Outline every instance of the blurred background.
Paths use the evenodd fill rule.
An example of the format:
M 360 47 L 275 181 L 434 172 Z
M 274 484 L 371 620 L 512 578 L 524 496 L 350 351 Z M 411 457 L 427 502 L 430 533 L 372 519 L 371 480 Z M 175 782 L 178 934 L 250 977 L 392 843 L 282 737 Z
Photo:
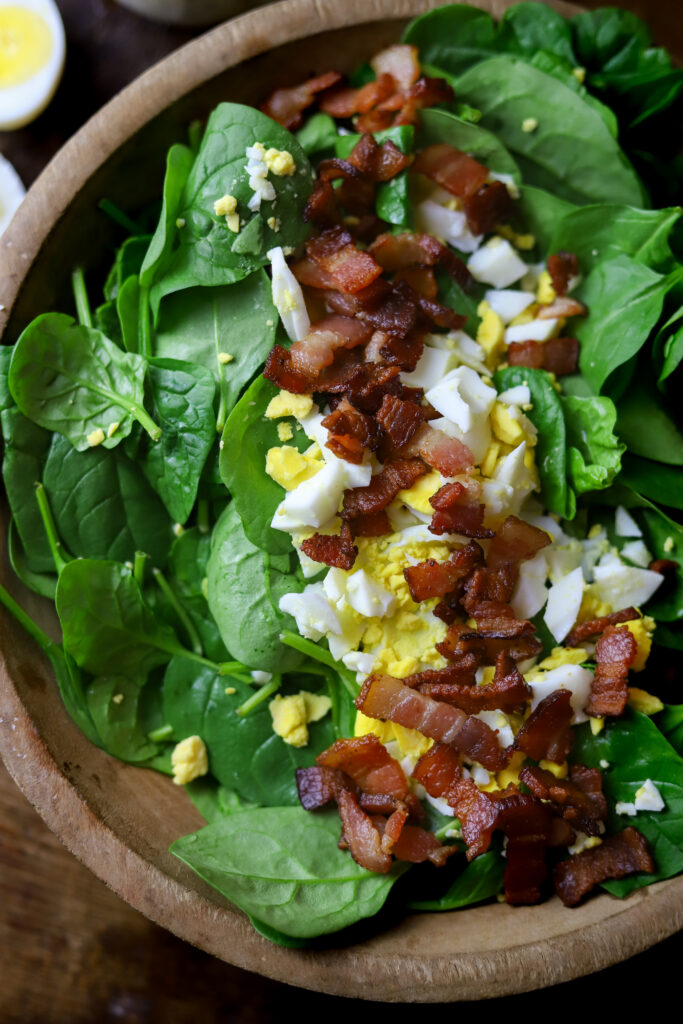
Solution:
M 287 987 L 222 963 L 158 928 L 120 900 L 75 859 L 48 830 L 0 765 L 0 1024 L 109 1024 L 183 1024 L 198 1021 L 270 1022 L 293 1016 L 340 1015 L 352 1008 L 348 1002 Z M 200 8 L 215 18 L 256 5 L 244 0 L 125 0 L 126 8 L 110 0 L 57 0 L 66 33 L 66 64 L 56 94 L 42 114 L 22 128 L 0 132 L 0 154 L 10 161 L 27 188 L 65 141 L 110 98 L 144 70 L 206 29 L 196 25 L 160 23 L 141 16 L 128 7 L 161 12 L 169 19 L 201 18 Z M 564 1004 L 578 1014 L 626 1008 L 633 1012 L 662 998 L 668 986 L 673 997 L 674 966 L 680 958 L 681 942 L 676 936 L 639 956 L 596 975 L 548 990 L 487 1002 L 484 1013 L 546 1013 Z M 634 11 L 649 23 L 656 44 L 667 46 L 678 60 L 683 59 L 683 0 L 622 0 L 611 5 Z M 368 1017 L 391 1010 L 393 1019 L 406 1021 L 421 1011 L 413 1006 L 354 1002 L 353 1014 Z M 429 1011 L 472 1012 L 472 1003 L 433 1007 Z M 593 0 L 583 0 L 586 7 L 605 6 Z M 3 54 L 0 38 L 0 78 Z

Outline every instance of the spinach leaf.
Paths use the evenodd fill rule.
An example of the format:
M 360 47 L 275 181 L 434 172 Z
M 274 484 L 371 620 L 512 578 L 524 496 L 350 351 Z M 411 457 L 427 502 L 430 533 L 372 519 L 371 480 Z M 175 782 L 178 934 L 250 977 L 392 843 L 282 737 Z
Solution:
M 130 276 L 125 280 L 118 293 L 115 303 L 116 312 L 119 323 L 119 330 L 116 336 L 117 343 L 120 335 L 121 346 L 128 352 L 141 353 L 139 334 L 140 287 L 137 276 Z
M 301 655 L 280 643 L 279 637 L 282 630 L 295 628 L 293 618 L 278 611 L 278 601 L 284 594 L 303 590 L 304 580 L 291 570 L 292 559 L 296 559 L 296 555 L 271 555 L 255 547 L 247 537 L 233 501 L 221 516 L 214 529 L 210 556 L 207 568 L 209 606 L 225 644 L 232 656 L 252 668 L 268 671 L 286 672 L 301 663 Z
M 161 432 L 143 409 L 143 379 L 145 364 L 143 358 L 133 353 L 124 353 L 98 330 L 76 324 L 72 318 L 63 314 L 44 314 L 35 319 L 23 332 L 16 344 L 10 367 L 9 386 L 17 406 L 31 420 L 44 428 L 57 431 L 67 437 L 78 451 L 85 451 L 96 442 L 107 448 L 116 447 L 130 432 L 136 419 L 156 441 Z M 105 436 L 102 441 L 93 442 L 89 437 L 100 432 Z
M 681 211 L 678 207 L 656 210 L 647 210 L 610 203 L 585 206 L 566 213 L 554 226 L 549 247 L 550 252 L 566 251 L 577 254 L 581 274 L 586 275 L 600 265 L 622 254 L 654 270 L 667 271 L 673 266 L 673 257 L 668 240 L 674 224 L 680 219 Z
M 590 314 L 577 325 L 576 335 L 581 343 L 579 363 L 581 371 L 596 394 L 606 389 L 615 399 L 619 398 L 618 385 L 610 381 L 611 375 L 635 356 L 646 342 L 662 311 L 665 296 L 671 286 L 672 278 L 661 275 L 629 256 L 620 255 L 603 263 L 598 263 L 575 293 L 588 307 Z
M 574 17 L 571 22 L 574 46 L 580 62 L 591 70 L 599 70 L 602 74 L 623 72 L 636 69 L 641 52 L 650 45 L 650 34 L 644 22 L 631 12 L 612 8 L 601 8 L 595 11 L 586 11 Z
M 503 52 L 514 53 L 531 58 L 535 57 L 539 51 L 549 51 L 565 60 L 572 66 L 576 64 L 572 43 L 572 33 L 569 22 L 560 14 L 541 3 L 524 2 L 516 4 L 505 11 L 498 28 L 497 37 L 497 46 Z
M 172 537 L 171 522 L 160 500 L 145 477 L 139 465 L 130 460 L 121 450 L 106 451 L 96 447 L 80 454 L 62 435 L 54 435 L 46 458 L 43 479 L 58 531 L 66 546 L 78 558 L 102 558 L 117 561 L 132 561 L 137 550 L 146 551 L 155 566 L 165 566 Z M 52 560 L 48 569 L 53 570 Z
M 207 568 L 211 541 L 209 533 L 201 533 L 197 526 L 185 531 L 172 543 L 169 559 L 169 566 L 174 586 L 182 603 L 199 635 L 205 652 L 212 661 L 221 662 L 229 658 L 228 652 L 222 640 L 217 626 L 209 610 L 205 594 L 207 586 Z
M 266 925 L 288 935 L 307 938 L 339 930 L 378 912 L 394 883 L 408 866 L 396 863 L 388 874 L 377 875 L 362 868 L 345 852 L 338 849 L 339 821 L 335 810 L 312 814 L 299 807 L 277 807 L 248 810 L 236 816 L 225 817 L 191 835 L 180 838 L 171 847 L 171 851 L 240 908 Z
M 521 175 L 517 162 L 500 139 L 484 126 L 460 119 L 448 111 L 436 108 L 428 108 L 420 112 L 417 140 L 419 148 L 438 143 L 447 143 L 468 153 L 497 173 L 510 174 L 517 183 L 521 183 Z
M 317 112 L 307 119 L 303 126 L 295 134 L 297 141 L 307 156 L 319 159 L 323 156 L 334 152 L 339 137 L 335 120 L 328 114 L 321 112 Z
M 176 143 L 168 150 L 163 190 L 162 207 L 158 224 L 149 244 L 139 271 L 141 288 L 149 289 L 155 280 L 162 275 L 169 261 L 177 230 L 176 222 L 181 198 L 195 158 L 190 148 Z
M 674 578 L 664 582 L 660 589 L 647 604 L 647 612 L 655 618 L 657 622 L 679 622 L 683 617 L 683 527 L 671 519 L 648 501 L 647 506 L 635 515 L 643 527 L 645 543 L 656 559 L 666 558 L 677 563 L 678 567 Z
M 663 336 L 661 340 L 662 352 L 662 365 L 658 380 L 659 387 L 679 368 L 683 357 L 683 324 L 679 310 L 662 330 Z M 664 332 L 673 324 L 674 325 L 667 337 Z M 659 336 L 654 346 L 657 350 L 657 344 L 660 340 Z
M 86 691 L 87 706 L 104 747 L 113 756 L 130 763 L 144 762 L 153 757 L 159 752 L 159 745 L 149 740 L 141 722 L 139 705 L 143 691 L 140 682 L 127 676 L 100 676 L 91 682 Z
M 664 710 L 657 716 L 657 726 L 678 753 L 683 755 L 683 704 L 677 705 L 665 705 Z
M 34 572 L 30 567 L 29 561 L 18 534 L 14 520 L 10 519 L 8 534 L 8 556 L 14 573 L 26 587 L 43 597 L 53 601 L 55 596 L 57 577 L 56 572 Z
M 180 524 L 184 524 L 190 515 L 196 499 L 199 482 L 204 466 L 215 439 L 215 425 L 213 407 L 215 384 L 213 375 L 201 366 L 178 360 L 157 358 L 149 360 L 147 378 L 150 390 L 153 417 L 162 428 L 161 440 L 156 445 L 149 445 L 141 460 L 146 476 L 163 501 L 171 517 Z
M 147 251 L 150 244 L 150 235 L 136 235 L 126 239 L 117 251 L 115 261 L 109 273 L 104 288 L 105 298 L 110 302 L 116 300 L 125 281 L 132 276 L 138 277 Z
M 639 206 L 646 202 L 642 185 L 599 113 L 592 109 L 570 87 L 521 60 L 506 56 L 499 56 L 475 65 L 459 77 L 456 84 L 458 98 L 482 110 L 482 126 L 496 134 L 518 162 L 525 181 L 578 204 L 594 202 L 617 202 Z M 533 132 L 523 131 L 522 124 L 529 118 L 537 119 L 538 125 Z M 611 167 L 609 178 L 604 175 L 604 166 Z
M 536 448 L 536 460 L 544 503 L 549 510 L 567 519 L 572 519 L 576 511 L 576 503 L 574 494 L 567 484 L 566 428 L 562 404 L 559 396 L 553 387 L 550 376 L 546 371 L 529 369 L 521 367 L 509 367 L 496 371 L 493 381 L 499 393 L 517 385 L 526 384 L 530 387 L 532 408 L 527 414 L 538 430 L 538 442 Z
M 442 272 L 437 272 L 437 279 L 439 290 L 440 300 L 447 306 L 467 317 L 462 329 L 474 339 L 481 321 L 477 311 L 480 303 L 484 297 L 486 286 L 473 282 L 466 292 L 462 286 L 449 275 Z
M 466 5 L 451 4 L 426 13 L 411 21 L 404 33 L 402 41 L 417 46 L 421 63 L 438 66 L 453 75 L 457 75 L 473 64 L 490 56 L 496 51 L 496 25 L 489 14 Z
M 547 50 L 540 50 L 526 58 L 531 65 L 544 73 L 553 77 L 581 97 L 584 103 L 592 109 L 603 121 L 611 136 L 616 140 L 618 133 L 618 121 L 612 110 L 589 92 L 586 88 L 574 75 L 572 66 L 567 59 Z
M 171 629 L 157 620 L 144 600 L 139 585 L 128 568 L 116 562 L 85 559 L 77 559 L 68 563 L 60 574 L 56 594 L 56 605 L 62 628 L 65 649 L 70 653 L 78 665 L 97 675 L 111 674 L 140 679 L 145 677 L 153 668 L 166 662 L 175 653 L 183 652 Z
M 640 365 L 628 389 L 619 401 L 618 432 L 633 454 L 659 462 L 677 466 L 683 465 L 683 435 L 676 425 L 672 413 L 657 389 L 653 379 L 651 367 L 647 365 Z
M 243 717 L 236 710 L 255 692 L 253 687 L 236 678 L 221 676 L 182 657 L 173 658 L 165 673 L 163 687 L 163 716 L 172 725 L 177 738 L 200 734 L 206 745 L 211 771 L 223 786 L 237 794 L 238 799 L 262 806 L 299 805 L 295 776 L 296 767 L 313 765 L 317 753 L 329 746 L 335 738 L 330 716 L 309 725 L 309 745 L 301 748 L 294 748 L 273 732 L 272 718 L 266 702 Z M 301 688 L 301 678 L 281 691 L 298 692 Z M 236 693 L 226 693 L 226 689 L 234 689 Z M 311 688 L 307 676 L 306 689 Z
M 291 537 L 270 527 L 277 507 L 283 499 L 283 488 L 265 473 L 266 454 L 271 447 L 281 445 L 277 430 L 277 420 L 265 419 L 265 412 L 270 401 L 278 392 L 277 388 L 263 377 L 258 377 L 235 406 L 226 423 L 221 442 L 220 470 L 223 481 L 233 497 L 233 502 L 241 519 L 245 534 L 251 543 L 272 555 L 287 554 L 292 550 Z M 293 443 L 305 448 L 311 444 L 302 431 L 296 431 Z
M 412 206 L 409 193 L 408 178 L 406 171 L 402 171 L 391 179 L 380 183 L 377 189 L 375 205 L 377 215 L 384 221 L 406 229 L 411 228 L 413 223 Z M 410 154 L 413 148 L 414 130 L 413 125 L 402 125 L 372 133 L 379 144 L 389 140 L 403 153 Z M 336 137 L 335 148 L 337 156 L 346 159 L 360 139 L 361 135 L 351 134 Z
M 604 397 L 590 397 L 564 396 L 561 400 L 564 414 L 568 448 L 567 452 L 568 470 L 571 483 L 577 495 L 590 491 L 602 489 L 611 485 L 620 468 L 621 458 L 627 447 L 615 437 L 614 429 L 617 418 L 617 411 L 611 399 Z
M 516 220 L 520 230 L 533 234 L 541 254 L 544 258 L 553 251 L 552 244 L 554 234 L 559 224 L 565 216 L 576 211 L 579 207 L 543 189 L 524 184 L 520 187 L 520 197 L 516 205 Z M 584 264 L 580 260 L 579 266 L 584 273 Z
M 270 280 L 262 269 L 234 284 L 212 288 L 191 288 L 165 298 L 161 305 L 154 346 L 154 355 L 196 363 L 215 374 L 219 388 L 218 430 L 222 430 L 226 418 L 236 402 L 242 389 L 262 365 L 274 342 L 278 315 L 272 301 Z M 232 357 L 227 363 L 220 360 L 227 356 Z
M 636 874 L 623 879 L 604 883 L 604 889 L 621 898 L 636 889 L 673 875 L 683 870 L 683 760 L 650 719 L 645 715 L 629 710 L 623 717 L 611 723 L 597 736 L 592 736 L 587 723 L 576 729 L 572 760 L 596 768 L 604 758 L 611 766 L 603 772 L 604 788 L 610 810 L 609 823 L 611 830 L 619 830 L 628 825 L 634 825 L 647 839 L 656 864 L 655 874 Z M 635 817 L 619 816 L 613 809 L 618 801 L 633 803 L 635 792 L 649 778 L 660 792 L 667 808 L 660 812 L 639 812 Z
M 26 563 L 29 570 L 35 573 L 53 573 L 54 563 L 40 514 L 35 492 L 36 484 L 43 478 L 43 469 L 52 435 L 27 419 L 15 406 L 1 410 L 0 421 L 5 448 L 2 466 L 2 473 L 5 490 L 17 533 L 26 556 Z
M 115 299 L 102 304 L 95 310 L 94 321 L 96 328 L 122 349 L 124 347 L 121 324 Z
M 448 889 L 440 898 L 423 901 L 411 901 L 409 907 L 414 910 L 433 911 L 453 910 L 489 899 L 502 891 L 505 862 L 498 850 L 491 850 L 473 859 L 471 863 L 467 864 Z
M 15 405 L 9 389 L 8 379 L 9 369 L 13 353 L 13 347 L 8 345 L 0 346 L 0 412 Z
M 267 222 L 275 213 L 291 246 L 296 247 L 304 241 L 309 232 L 309 226 L 303 219 L 303 210 L 312 188 L 313 176 L 307 157 L 293 136 L 257 109 L 231 103 L 220 103 L 210 115 L 201 145 L 184 188 L 178 212 L 185 224 L 181 231 L 179 245 L 151 292 L 152 306 L 155 311 L 162 296 L 195 285 L 215 286 L 239 281 L 267 262 L 267 250 L 280 243 L 280 235 Z M 264 201 L 260 211 L 252 213 L 247 206 L 253 194 L 248 182 L 246 149 L 256 143 L 290 152 L 296 164 L 296 172 L 290 176 L 270 176 L 276 195 L 274 202 Z M 214 214 L 214 202 L 226 194 L 234 195 L 238 203 L 237 211 L 246 223 L 239 233 L 234 233 L 228 228 L 225 218 Z M 250 244 L 246 245 L 245 231 L 249 233 Z M 254 234 L 261 234 L 256 246 Z
M 674 508 L 683 509 L 683 476 L 680 469 L 652 461 L 627 453 L 623 459 L 619 481 L 653 501 Z

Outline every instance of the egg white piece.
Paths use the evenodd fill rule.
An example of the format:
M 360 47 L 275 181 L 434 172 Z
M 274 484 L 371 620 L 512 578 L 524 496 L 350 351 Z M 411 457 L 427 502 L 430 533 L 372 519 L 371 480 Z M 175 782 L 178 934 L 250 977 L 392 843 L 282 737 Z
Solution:
M 600 599 L 609 603 L 616 609 L 630 606 L 638 607 L 644 604 L 655 592 L 664 580 L 663 575 L 650 570 L 637 568 L 625 565 L 615 553 L 610 552 L 602 557 L 594 569 L 594 577 L 595 587 Z
M 7 131 L 22 127 L 38 116 L 45 108 L 54 94 L 62 74 L 65 54 L 65 34 L 58 8 L 54 0 L 0 0 L 0 130 Z
M 590 695 L 593 673 L 589 670 L 575 664 L 561 665 L 543 674 L 543 678 L 536 681 L 528 681 L 533 693 L 532 704 L 532 711 L 536 708 L 540 702 L 556 690 L 567 690 L 571 693 L 570 702 L 574 713 L 572 723 L 577 724 L 587 719 L 584 709 Z
M 494 312 L 498 314 L 506 325 L 517 317 L 535 301 L 535 293 L 508 289 L 488 289 L 485 294 L 485 300 Z
M 542 342 L 551 338 L 557 331 L 559 320 L 554 318 L 540 319 L 533 320 L 527 323 L 508 327 L 505 332 L 504 342 L 509 345 L 513 342 L 520 342 L 531 340 Z
M 287 264 L 281 247 L 276 247 L 267 252 L 267 258 L 271 261 L 272 275 L 272 297 L 288 336 L 294 342 L 304 339 L 310 328 L 310 321 L 301 287 Z
M 24 197 L 26 191 L 14 167 L 0 154 L 0 236 L 2 235 Z
M 576 620 L 581 605 L 584 581 L 582 570 L 580 566 L 565 576 L 551 587 L 549 591 L 544 620 L 548 628 L 558 643 L 562 641 L 570 631 Z
M 491 285 L 496 289 L 505 289 L 510 285 L 519 280 L 527 271 L 527 266 L 521 259 L 508 241 L 496 236 L 477 250 L 468 262 L 468 268 L 475 280 Z
M 642 531 L 634 519 L 623 506 L 618 506 L 615 513 L 615 530 L 618 535 L 622 537 L 642 538 Z

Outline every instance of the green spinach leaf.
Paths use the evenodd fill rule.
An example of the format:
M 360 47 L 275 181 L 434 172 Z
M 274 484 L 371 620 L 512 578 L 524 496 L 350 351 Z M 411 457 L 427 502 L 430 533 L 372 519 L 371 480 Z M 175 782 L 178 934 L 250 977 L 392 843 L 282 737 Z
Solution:
M 679 468 L 652 461 L 627 453 L 623 459 L 619 481 L 653 501 L 674 508 L 683 509 L 683 474 Z
M 440 898 L 423 901 L 412 901 L 409 905 L 412 910 L 433 911 L 452 910 L 484 901 L 494 896 L 502 891 L 505 862 L 498 850 L 491 850 L 473 859 L 471 863 L 467 864 L 448 889 Z
M 618 408 L 618 432 L 632 454 L 670 465 L 683 466 L 683 435 L 677 426 L 669 406 L 657 389 L 649 365 L 639 365 L 638 370 L 625 394 L 620 398 Z
M 339 823 L 336 811 L 312 814 L 299 807 L 249 809 L 236 816 L 225 817 L 191 835 L 177 839 L 170 850 L 239 907 L 269 927 L 294 937 L 307 938 L 339 930 L 378 912 L 394 883 L 408 866 L 396 863 L 388 874 L 376 874 L 359 867 L 346 852 L 338 850 Z
M 521 175 L 517 162 L 500 139 L 485 126 L 463 120 L 448 111 L 436 108 L 428 108 L 421 111 L 416 144 L 421 148 L 438 143 L 446 143 L 468 153 L 497 173 L 510 174 L 517 184 L 521 184 Z
M 113 756 L 130 763 L 144 762 L 157 755 L 160 749 L 159 745 L 149 740 L 140 718 L 140 703 L 143 693 L 141 682 L 127 676 L 99 676 L 90 683 L 86 691 L 87 706 L 104 747 Z
M 676 705 L 665 705 L 664 710 L 657 716 L 657 726 L 678 753 L 683 755 L 683 704 Z
M 53 573 L 54 562 L 40 514 L 35 492 L 36 484 L 42 480 L 44 466 L 51 440 L 51 435 L 28 419 L 15 407 L 2 409 L 0 420 L 5 448 L 2 466 L 2 473 L 5 490 L 17 533 L 26 556 L 26 563 L 29 570 L 35 573 Z
M 567 453 L 568 471 L 572 486 L 578 495 L 610 486 L 620 469 L 621 458 L 627 447 L 613 434 L 618 414 L 611 399 L 604 397 L 581 397 L 568 395 L 561 399 L 564 414 L 568 448 Z
M 384 221 L 407 230 L 413 226 L 412 206 L 409 193 L 408 176 L 405 170 L 389 180 L 380 183 L 377 189 L 375 205 L 377 215 Z M 402 153 L 411 154 L 413 147 L 415 129 L 412 125 L 403 125 L 372 133 L 379 144 L 390 140 Z M 361 135 L 351 134 L 338 136 L 335 143 L 336 156 L 346 159 L 360 139 Z
M 118 341 L 120 336 L 121 345 L 128 352 L 141 353 L 139 333 L 140 291 L 139 280 L 137 276 L 129 276 L 119 290 L 115 303 L 116 312 L 119 323 L 119 329 L 114 340 Z
M 308 118 L 302 127 L 295 134 L 297 141 L 307 156 L 319 159 L 326 155 L 334 152 L 339 137 L 335 120 L 328 114 L 318 111 Z
M 139 270 L 141 288 L 149 289 L 156 279 L 161 276 L 171 257 L 172 248 L 178 229 L 176 223 L 179 207 L 184 189 L 195 159 L 193 152 L 187 146 L 175 144 L 168 150 L 163 190 L 162 208 L 156 229 L 150 241 Z

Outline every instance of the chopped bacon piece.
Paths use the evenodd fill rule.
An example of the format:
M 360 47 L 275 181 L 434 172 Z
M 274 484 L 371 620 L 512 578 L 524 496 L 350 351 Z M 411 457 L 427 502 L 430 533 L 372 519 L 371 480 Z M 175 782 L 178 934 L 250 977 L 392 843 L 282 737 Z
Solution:
M 294 368 L 290 352 L 277 343 L 271 350 L 266 360 L 263 376 L 272 382 L 278 387 L 289 392 L 298 394 L 310 392 L 312 387 L 312 381 L 309 375 Z
M 466 855 L 469 861 L 488 850 L 498 815 L 498 808 L 488 795 L 480 790 L 471 778 L 463 778 L 455 783 L 447 798 L 460 823 L 464 840 L 467 845 Z
M 628 671 L 637 654 L 637 643 L 632 633 L 627 629 L 609 624 L 596 644 L 596 668 L 591 686 L 591 692 L 586 708 L 587 713 L 592 716 L 621 715 L 625 709 L 628 698 Z
M 491 638 L 509 638 L 534 635 L 536 629 L 530 621 L 518 619 L 511 607 L 503 602 L 495 601 L 479 601 L 474 605 L 471 613 L 477 624 L 477 630 L 481 636 Z
M 383 852 L 388 853 L 395 852 L 394 848 L 400 837 L 409 815 L 408 809 L 405 806 L 399 807 L 392 811 L 384 827 L 381 840 L 381 848 Z
M 587 307 L 583 303 L 576 299 L 565 296 L 559 296 L 550 304 L 540 306 L 536 315 L 538 319 L 568 318 L 574 316 L 585 316 L 588 311 Z
M 356 120 L 355 125 L 357 131 L 364 133 L 374 133 L 389 128 L 394 122 L 394 117 L 391 111 L 386 109 L 382 110 L 379 106 L 362 115 Z
M 356 701 L 356 706 L 368 717 L 390 720 L 406 727 L 416 729 L 424 735 L 452 746 L 489 769 L 495 771 L 499 770 L 506 764 L 506 757 L 499 745 L 494 732 L 480 720 L 469 716 L 452 706 L 431 699 L 405 685 L 402 681 L 386 675 L 368 677 Z
M 628 827 L 621 832 L 605 839 L 600 845 L 584 851 L 558 863 L 553 871 L 553 880 L 557 894 L 566 906 L 576 906 L 586 894 L 597 885 L 610 878 L 619 879 L 636 872 L 655 872 L 655 864 L 649 852 L 645 838 L 634 827 Z
M 466 317 L 447 307 L 422 295 L 418 295 L 418 305 L 421 313 L 436 326 L 446 328 L 450 330 L 458 330 L 462 328 L 466 321 Z
M 400 337 L 396 335 L 389 335 L 380 348 L 380 354 L 388 363 L 397 365 L 406 372 L 413 372 L 424 350 L 423 331 L 414 330 L 404 337 Z
M 348 571 L 353 567 L 359 550 L 353 543 L 350 528 L 344 522 L 341 535 L 328 535 L 317 533 L 303 541 L 301 546 L 304 553 L 313 560 L 334 567 Z
M 432 268 L 423 266 L 410 266 L 396 272 L 393 278 L 393 283 L 398 284 L 402 282 L 406 284 L 420 297 L 431 300 L 435 300 L 438 293 L 438 285 Z
M 416 480 L 426 473 L 426 466 L 418 459 L 402 459 L 387 463 L 379 473 L 372 477 L 369 485 L 345 490 L 341 515 L 345 519 L 351 519 L 361 515 L 379 513 L 394 499 L 400 490 L 412 487 Z
M 578 275 L 578 261 L 575 254 L 561 251 L 550 256 L 547 261 L 548 271 L 551 277 L 553 288 L 558 296 L 566 296 L 569 284 L 571 278 Z
M 438 652 L 450 661 L 456 660 L 468 651 L 476 651 L 483 664 L 494 664 L 501 651 L 504 651 L 517 662 L 536 655 L 542 650 L 542 644 L 532 635 L 509 636 L 505 637 L 486 636 L 460 623 L 454 622 L 449 628 L 444 641 L 435 645 Z
M 341 348 L 348 349 L 358 346 L 366 342 L 371 332 L 369 327 L 357 319 L 332 315 L 311 326 L 305 338 L 294 343 L 289 351 L 291 365 L 295 373 L 308 376 L 314 382 L 321 370 L 333 363 L 336 351 Z
M 661 574 L 672 573 L 678 569 L 678 563 L 669 559 L 659 559 L 651 562 L 649 566 L 650 571 L 656 572 Z
M 432 236 L 424 233 L 404 232 L 395 235 L 389 234 L 380 234 L 371 245 L 368 250 L 386 272 L 400 271 L 413 266 L 441 266 L 463 286 L 471 280 L 470 274 L 462 260 L 453 253 L 441 242 Z
M 300 768 L 296 770 L 296 781 L 299 799 L 303 808 L 309 811 L 320 808 L 333 801 L 336 802 L 341 789 L 355 789 L 352 781 L 343 771 L 323 766 L 314 765 L 306 768 Z
M 433 833 L 414 825 L 406 825 L 402 830 L 400 835 L 393 847 L 393 852 L 398 860 L 414 863 L 421 863 L 428 860 L 438 867 L 442 866 L 451 855 L 457 852 L 457 847 L 453 845 L 443 846 Z
M 465 546 L 454 550 L 446 562 L 440 563 L 433 559 L 428 559 L 424 562 L 404 568 L 404 576 L 408 584 L 412 599 L 418 603 L 433 597 L 440 597 L 450 593 L 458 582 L 465 579 L 475 566 L 483 562 L 483 552 L 479 545 L 472 541 Z
M 471 469 L 474 463 L 473 456 L 469 448 L 458 440 L 433 427 L 428 422 L 421 426 L 408 444 L 401 451 L 402 457 L 419 456 L 430 466 L 448 477 L 456 476 Z
M 478 686 L 460 682 L 449 682 L 446 677 L 450 667 L 430 673 L 435 676 L 442 674 L 444 680 L 426 682 L 419 687 L 422 692 L 438 700 L 444 700 L 471 715 L 477 714 L 483 710 L 522 711 L 532 696 L 532 692 L 525 682 L 512 659 L 503 651 L 497 656 L 495 677 L 490 684 Z
M 381 51 L 371 58 L 370 63 L 377 76 L 384 75 L 390 75 L 395 81 L 397 90 L 407 91 L 420 76 L 420 66 L 418 60 L 418 52 L 416 47 L 408 44 L 394 44 Z
M 396 447 L 401 447 L 409 441 L 424 420 L 424 416 L 420 407 L 413 402 L 401 400 L 395 396 L 385 395 L 381 406 L 376 415 L 376 419 L 385 432 Z
M 378 75 L 377 79 L 357 89 L 346 86 L 341 86 L 328 92 L 319 103 L 320 109 L 336 118 L 349 118 L 356 113 L 365 113 L 369 111 L 379 103 L 390 97 L 395 92 L 395 84 L 393 78 L 387 74 Z
M 558 779 L 548 770 L 535 766 L 524 767 L 518 776 L 538 799 L 549 800 L 557 807 L 563 818 L 576 828 L 590 836 L 599 836 L 604 829 L 603 822 L 606 815 L 607 805 L 602 790 L 602 777 L 598 770 L 575 764 L 572 768 L 570 779 Z
M 332 447 L 330 443 L 334 438 L 349 436 L 359 442 L 361 450 L 361 458 L 350 460 L 358 462 L 362 461 L 362 449 L 376 450 L 379 442 L 379 433 L 377 424 L 373 418 L 357 410 L 345 396 L 330 414 L 323 418 L 322 425 L 329 430 L 329 440 L 327 446 Z
M 571 647 L 577 647 L 585 641 L 598 636 L 604 632 L 608 626 L 642 618 L 640 611 L 630 605 L 628 608 L 622 609 L 599 618 L 586 621 L 573 628 L 565 640 L 565 645 Z
M 468 198 L 476 193 L 487 181 L 489 174 L 488 168 L 463 152 L 447 144 L 438 143 L 427 147 L 418 154 L 413 165 L 414 171 L 425 175 L 452 194 L 461 198 Z
M 361 809 L 355 796 L 348 790 L 340 790 L 338 804 L 342 827 L 342 838 L 357 863 L 366 869 L 378 873 L 386 873 L 390 870 L 392 862 L 391 854 L 382 851 L 381 837 L 368 814 Z
M 517 566 L 510 563 L 503 563 L 495 569 L 486 567 L 478 568 L 472 572 L 466 583 L 462 604 L 468 614 L 474 615 L 478 606 L 485 601 L 507 604 L 510 600 L 517 578 Z
M 394 532 L 392 526 L 388 517 L 384 511 L 358 516 L 347 520 L 353 537 L 376 537 L 385 535 Z
M 427 752 L 420 757 L 413 771 L 412 777 L 422 785 L 430 796 L 436 798 L 445 797 L 454 785 L 462 776 L 462 768 L 459 754 L 450 746 L 436 742 Z
M 563 376 L 575 372 L 578 363 L 579 343 L 575 338 L 563 337 L 550 339 L 545 342 L 540 342 L 529 340 L 521 342 L 511 342 L 508 348 L 508 361 L 511 366 L 521 366 L 538 369 L 543 368 L 553 373 L 557 376 Z
M 509 515 L 504 521 L 497 531 L 495 536 L 490 546 L 487 558 L 487 568 L 495 569 L 504 563 L 514 563 L 531 558 L 540 550 L 551 542 L 548 533 L 527 523 L 515 516 Z
M 326 230 L 306 243 L 306 251 L 308 256 L 323 269 L 342 292 L 356 293 L 372 284 L 374 280 L 380 276 L 382 269 L 370 254 L 356 248 L 349 232 L 338 225 Z
M 303 111 L 314 103 L 317 94 L 325 91 L 341 81 L 341 75 L 333 70 L 325 74 L 314 77 L 297 86 L 275 90 L 261 108 L 267 115 L 290 131 L 296 130 L 301 124 Z
M 465 487 L 462 483 L 456 482 L 451 482 L 445 484 L 434 494 L 428 499 L 433 509 L 440 511 L 446 511 L 456 504 L 466 491 Z
M 471 232 L 476 235 L 489 233 L 499 224 L 507 220 L 512 214 L 514 203 L 509 190 L 503 182 L 494 181 L 482 185 L 475 193 L 465 198 L 463 206 Z
M 449 509 L 435 511 L 428 527 L 429 531 L 437 536 L 446 533 L 454 533 L 473 538 L 489 538 L 494 536 L 494 532 L 483 525 L 486 508 L 484 504 L 465 504 L 461 505 L 454 505 Z
M 414 327 L 417 321 L 417 302 L 410 296 L 395 290 L 387 295 L 379 302 L 363 309 L 360 314 L 366 323 L 370 324 L 378 331 L 383 332 L 387 335 L 394 335 L 400 337 L 407 335 Z
M 364 134 L 349 155 L 348 162 L 359 170 L 365 177 L 374 182 L 388 181 L 407 167 L 410 162 L 410 157 L 399 150 L 391 140 L 387 140 L 379 145 L 371 134 Z
M 309 258 L 305 257 L 289 265 L 299 284 L 318 289 L 330 289 L 334 287 L 334 283 L 331 277 L 320 265 Z M 355 315 L 356 308 L 335 308 L 334 312 L 349 316 Z
M 515 737 L 514 748 L 523 751 L 536 761 L 544 759 L 561 765 L 566 759 L 572 746 L 571 720 L 573 716 L 573 710 L 571 706 L 571 693 L 567 690 L 555 690 L 542 700 L 531 714 Z
M 407 95 L 408 99 L 400 116 L 409 118 L 415 111 L 441 103 L 448 103 L 453 101 L 454 95 L 452 88 L 444 78 L 436 77 L 421 76 L 410 88 Z M 400 123 L 413 123 L 412 119 Z M 408 112 L 405 107 L 409 107 Z
M 515 906 L 536 904 L 541 898 L 543 884 L 547 876 L 546 858 L 547 842 L 543 834 L 510 838 L 507 844 L 503 885 L 507 904 Z
M 364 792 L 390 795 L 402 800 L 410 795 L 408 784 L 404 773 L 398 761 L 391 756 L 376 735 L 370 733 L 360 737 L 339 739 L 328 748 L 316 757 L 316 763 L 330 768 L 339 769 L 347 774 Z
M 303 213 L 303 219 L 306 223 L 311 222 L 321 227 L 328 227 L 334 224 L 338 218 L 336 190 L 329 181 L 318 181 L 306 202 Z M 320 288 L 326 285 L 319 285 Z

